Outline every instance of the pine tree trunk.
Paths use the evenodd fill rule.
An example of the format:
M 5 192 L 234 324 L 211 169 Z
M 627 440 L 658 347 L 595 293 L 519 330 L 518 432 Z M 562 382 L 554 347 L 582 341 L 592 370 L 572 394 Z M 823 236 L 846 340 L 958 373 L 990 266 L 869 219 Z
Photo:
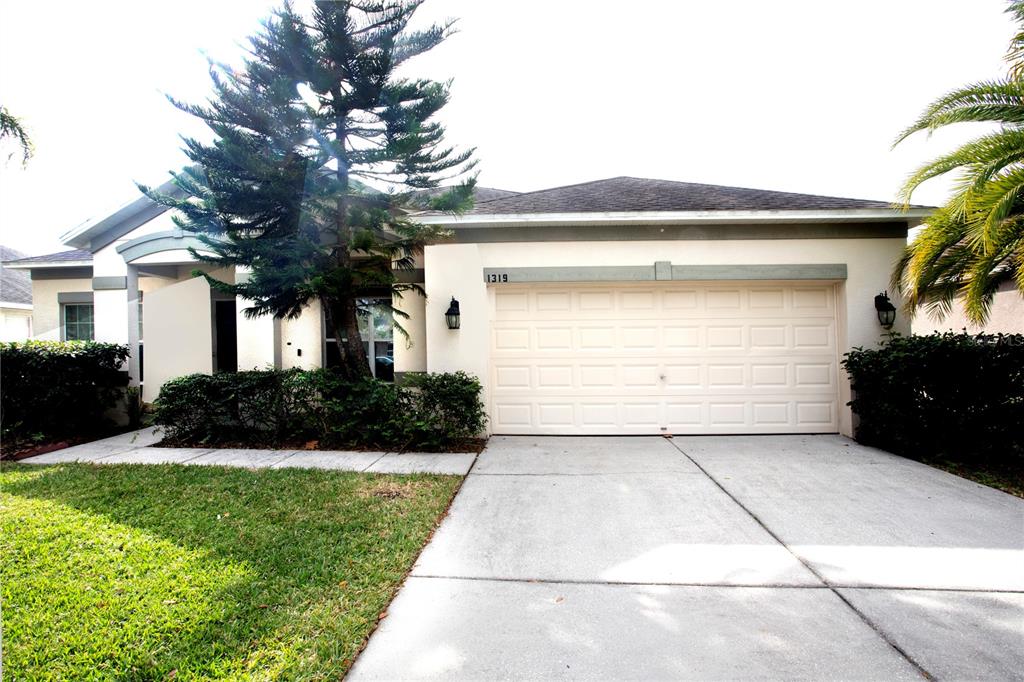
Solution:
M 353 300 L 323 302 L 329 306 L 331 322 L 341 359 L 341 368 L 346 377 L 354 379 L 372 376 L 369 365 L 368 357 L 359 332 L 357 308 Z
M 332 301 L 331 310 L 335 336 L 345 373 L 350 379 L 372 376 L 366 352 L 359 332 L 357 306 L 354 299 L 346 297 L 342 300 Z M 337 245 L 335 255 L 339 267 L 348 269 L 352 266 L 350 247 L 353 237 L 352 230 L 348 222 L 348 196 L 349 179 L 348 170 L 349 162 L 344 152 L 344 143 L 347 135 L 346 122 L 347 112 L 336 111 L 335 131 L 341 152 L 338 158 L 338 166 L 336 173 L 340 188 L 335 207 L 335 222 L 337 233 Z M 340 89 L 334 92 L 336 103 L 342 99 Z

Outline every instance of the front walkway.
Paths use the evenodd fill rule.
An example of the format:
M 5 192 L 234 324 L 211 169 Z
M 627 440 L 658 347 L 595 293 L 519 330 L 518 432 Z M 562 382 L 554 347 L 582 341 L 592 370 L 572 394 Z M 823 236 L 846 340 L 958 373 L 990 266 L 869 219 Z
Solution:
M 466 475 L 476 457 L 476 453 L 410 453 L 351 451 L 185 448 L 152 447 L 163 438 L 153 427 L 32 457 L 20 461 L 29 464 L 54 464 L 76 462 L 86 462 L 98 464 L 152 464 L 173 463 L 191 465 L 215 465 L 251 468 L 314 468 L 389 474 L 424 473 Z
M 469 474 L 450 511 L 349 675 L 354 680 L 433 679 L 733 679 L 737 678 L 938 679 L 1021 679 L 1024 674 L 1024 501 L 924 465 L 861 446 L 838 436 L 615 438 L 494 437 Z

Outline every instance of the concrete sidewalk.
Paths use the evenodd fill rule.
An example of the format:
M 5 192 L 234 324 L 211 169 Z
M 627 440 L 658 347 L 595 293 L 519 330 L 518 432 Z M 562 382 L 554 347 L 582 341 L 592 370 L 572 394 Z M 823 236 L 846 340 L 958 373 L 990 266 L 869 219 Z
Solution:
M 351 671 L 352 680 L 445 679 L 1024 679 L 1024 501 L 950 474 L 833 436 L 621 438 L 494 437 L 465 481 L 451 509 Z
M 393 474 L 424 473 L 466 475 L 476 457 L 476 453 L 407 453 L 356 451 L 185 448 L 152 447 L 163 438 L 153 427 L 144 429 L 89 443 L 82 444 L 21 460 L 28 464 L 55 464 L 75 462 L 85 462 L 99 464 L 153 464 L 172 463 L 190 465 L 213 465 L 249 468 L 305 468 Z

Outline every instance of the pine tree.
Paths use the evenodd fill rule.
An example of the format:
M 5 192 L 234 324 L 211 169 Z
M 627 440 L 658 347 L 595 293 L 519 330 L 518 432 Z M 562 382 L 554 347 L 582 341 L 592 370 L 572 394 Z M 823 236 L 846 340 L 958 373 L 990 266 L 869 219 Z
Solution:
M 352 377 L 369 375 L 367 357 L 359 334 L 360 298 L 385 294 L 386 304 L 408 292 L 425 295 L 420 285 L 400 282 L 396 272 L 413 267 L 414 257 L 426 244 L 443 236 L 439 228 L 416 224 L 403 209 L 418 192 L 462 179 L 431 202 L 433 208 L 457 212 L 471 207 L 474 184 L 472 150 L 459 151 L 444 144 L 445 128 L 433 118 L 449 99 L 449 83 L 397 76 L 398 66 L 440 44 L 451 33 L 451 22 L 413 31 L 406 27 L 423 0 L 328 0 L 316 2 L 308 20 L 287 3 L 264 22 L 262 31 L 251 39 L 242 69 L 211 64 L 214 94 L 204 107 L 171 100 L 175 106 L 203 120 L 215 134 L 211 144 L 185 138 L 184 151 L 193 164 L 172 176 L 185 197 L 176 198 L 139 186 L 153 200 L 177 210 L 175 221 L 184 230 L 195 234 L 212 255 L 191 251 L 201 263 L 249 268 L 249 277 L 231 284 L 201 273 L 214 288 L 252 301 L 245 314 L 295 318 L 313 301 L 321 302 L 338 343 L 343 370 Z M 398 332 L 405 314 L 392 307 Z

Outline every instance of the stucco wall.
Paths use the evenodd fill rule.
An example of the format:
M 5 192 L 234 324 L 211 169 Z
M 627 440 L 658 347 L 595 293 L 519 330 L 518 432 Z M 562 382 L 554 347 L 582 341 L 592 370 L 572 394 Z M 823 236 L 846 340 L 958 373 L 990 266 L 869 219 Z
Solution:
M 485 399 L 490 397 L 487 388 L 490 314 L 489 293 L 482 276 L 482 268 L 565 266 L 653 265 L 654 261 L 669 261 L 675 265 L 798 264 L 847 264 L 847 279 L 838 285 L 839 301 L 838 340 L 841 353 L 854 346 L 874 346 L 884 337 L 873 306 L 874 295 L 887 288 L 891 269 L 906 242 L 901 238 L 883 239 L 745 240 L 705 240 L 451 244 L 428 246 L 425 253 L 427 302 L 426 307 L 427 370 L 432 371 L 466 370 L 479 376 L 485 387 Z M 453 294 L 461 302 L 462 328 L 456 332 L 446 329 L 443 315 Z M 846 434 L 852 433 L 852 414 L 844 406 L 840 413 L 840 430 Z M 840 376 L 840 404 L 844 404 L 851 398 L 847 377 Z M 899 314 L 893 331 L 909 333 L 909 320 Z
M 281 320 L 280 324 L 281 334 L 281 365 L 283 369 L 295 368 L 311 369 L 323 367 L 323 333 L 320 303 L 317 301 L 310 304 L 298 318 Z
M 161 387 L 167 380 L 192 373 L 212 373 L 212 321 L 210 287 L 203 278 L 193 278 L 152 292 L 145 300 L 145 369 L 143 399 L 148 402 L 155 400 Z
M 255 318 L 249 318 L 245 313 L 245 309 L 251 305 L 250 301 L 241 297 L 236 297 L 237 350 L 238 370 L 266 369 L 275 367 L 275 325 L 277 324 L 272 316 L 266 315 Z
M 80 278 L 71 279 L 32 279 L 33 315 L 33 338 L 43 340 L 60 340 L 60 307 L 58 300 L 58 293 L 92 292 L 92 279 Z
M 960 332 L 965 329 L 970 333 L 1024 333 L 1024 297 L 1011 281 L 1002 286 L 1000 291 L 995 295 L 988 322 L 983 327 L 969 322 L 960 303 L 956 303 L 952 312 L 943 319 L 932 318 L 923 310 L 916 315 L 912 324 L 914 334 L 928 334 L 938 331 L 949 331 Z
M 399 319 L 398 321 L 410 336 L 407 340 L 396 329 L 394 339 L 394 357 L 396 373 L 427 371 L 426 322 L 426 299 L 418 293 L 412 292 L 404 292 L 402 298 L 394 297 L 393 306 L 409 315 L 408 319 Z

